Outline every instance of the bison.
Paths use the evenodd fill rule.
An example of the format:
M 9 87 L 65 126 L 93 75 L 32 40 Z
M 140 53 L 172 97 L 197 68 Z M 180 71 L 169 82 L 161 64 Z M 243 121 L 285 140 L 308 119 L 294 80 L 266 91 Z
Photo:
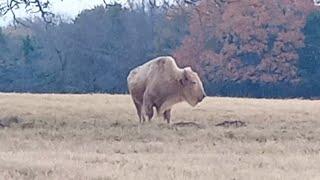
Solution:
M 193 107 L 203 100 L 206 96 L 202 83 L 197 73 L 193 71 L 190 67 L 187 67 L 182 69 L 177 66 L 175 59 L 169 56 L 162 56 L 151 60 L 148 62 L 131 70 L 127 78 L 128 89 L 136 108 L 139 120 L 145 122 L 146 117 L 150 121 L 154 114 L 153 109 L 155 106 L 158 115 L 162 115 L 165 120 L 170 123 L 171 110 L 172 106 L 180 102 L 185 101 Z

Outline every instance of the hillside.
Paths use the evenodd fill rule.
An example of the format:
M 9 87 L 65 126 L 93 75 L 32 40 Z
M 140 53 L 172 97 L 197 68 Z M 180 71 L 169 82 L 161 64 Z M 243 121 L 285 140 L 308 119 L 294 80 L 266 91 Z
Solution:
M 193 5 L 187 3 L 192 1 L 176 0 L 181 4 L 169 6 L 159 1 L 159 6 L 154 6 L 148 1 L 141 1 L 147 4 L 137 4 L 133 7 L 126 7 L 116 3 L 111 6 L 98 6 L 93 9 L 82 11 L 75 19 L 64 21 L 64 17 L 57 14 L 55 18 L 56 24 L 46 24 L 40 19 L 26 19 L 21 21 L 28 26 L 6 27 L 0 28 L 0 92 L 64 93 L 127 93 L 126 78 L 130 70 L 156 57 L 167 55 L 173 56 L 180 67 L 189 66 L 200 75 L 208 95 L 215 96 L 269 98 L 297 98 L 320 99 L 320 8 L 315 6 L 313 2 L 278 0 L 280 1 L 249 0 L 232 3 L 225 1 L 200 1 Z

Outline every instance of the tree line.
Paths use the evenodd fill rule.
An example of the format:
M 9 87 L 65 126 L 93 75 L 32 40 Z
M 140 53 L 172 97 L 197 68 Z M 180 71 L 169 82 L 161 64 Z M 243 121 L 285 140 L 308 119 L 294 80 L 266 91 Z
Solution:
M 0 29 L 0 91 L 11 92 L 90 93 L 94 92 L 123 93 L 127 92 L 126 77 L 131 69 L 157 56 L 164 55 L 173 55 L 180 66 L 190 66 L 198 72 L 204 82 L 206 91 L 210 95 L 283 98 L 294 97 L 316 98 L 320 96 L 320 11 L 312 3 L 282 0 L 266 2 L 262 0 L 228 1 L 210 0 L 202 0 L 197 2 L 189 1 L 183 1 L 171 4 L 165 3 L 158 5 L 150 3 L 142 3 L 127 7 L 117 4 L 106 6 L 98 6 L 91 10 L 85 10 L 73 20 L 69 21 L 58 19 L 56 24 L 48 24 L 40 19 L 26 20 L 19 20 L 27 26 L 9 27 Z

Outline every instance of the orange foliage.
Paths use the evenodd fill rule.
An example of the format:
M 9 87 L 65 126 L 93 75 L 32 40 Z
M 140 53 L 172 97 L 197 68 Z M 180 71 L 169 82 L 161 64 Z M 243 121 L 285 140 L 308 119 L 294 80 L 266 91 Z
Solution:
M 298 57 L 297 49 L 304 46 L 304 36 L 301 30 L 305 23 L 307 15 L 315 9 L 312 0 L 308 1 L 296 0 L 279 0 L 275 1 L 255 0 L 231 0 L 227 1 L 211 0 L 203 0 L 193 11 L 189 29 L 191 34 L 185 38 L 181 47 L 174 54 L 180 66 L 185 66 L 190 65 L 200 73 L 206 80 L 213 81 L 227 80 L 240 81 L 248 80 L 255 82 L 273 83 L 282 81 L 287 82 L 297 82 L 298 78 L 296 65 Z

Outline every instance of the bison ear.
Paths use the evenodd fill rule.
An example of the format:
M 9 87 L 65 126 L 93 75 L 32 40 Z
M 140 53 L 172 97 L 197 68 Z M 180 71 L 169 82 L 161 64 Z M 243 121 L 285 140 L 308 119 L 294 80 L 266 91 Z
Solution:
M 184 69 L 182 74 L 182 78 L 179 80 L 180 84 L 184 86 L 187 85 L 187 84 L 189 80 L 188 78 L 188 74 L 187 69 Z

